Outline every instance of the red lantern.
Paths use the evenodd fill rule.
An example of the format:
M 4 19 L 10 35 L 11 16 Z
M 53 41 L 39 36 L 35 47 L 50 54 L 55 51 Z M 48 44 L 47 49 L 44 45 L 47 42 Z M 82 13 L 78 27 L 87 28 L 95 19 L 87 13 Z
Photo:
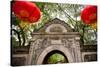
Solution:
M 12 10 L 14 13 L 20 20 L 24 21 L 28 21 L 30 23 L 37 22 L 40 18 L 41 14 L 40 13 L 40 9 L 35 5 L 36 4 L 31 2 L 25 1 L 15 1 L 12 5 Z
M 85 24 L 91 24 L 96 22 L 97 20 L 97 6 L 96 6 L 89 5 L 85 7 L 81 13 L 81 18 Z

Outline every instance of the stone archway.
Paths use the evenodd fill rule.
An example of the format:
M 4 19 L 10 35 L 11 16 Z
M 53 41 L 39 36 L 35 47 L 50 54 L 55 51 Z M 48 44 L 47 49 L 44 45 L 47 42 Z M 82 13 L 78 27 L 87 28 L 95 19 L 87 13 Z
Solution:
M 63 53 L 67 58 L 69 63 L 74 62 L 80 62 L 81 60 L 80 44 L 79 41 L 80 43 L 80 36 L 78 32 L 73 32 L 70 26 L 65 23 L 65 22 L 60 20 L 56 18 L 56 19 L 53 20 L 47 23 L 42 27 L 40 28 L 42 29 L 36 30 L 32 33 L 32 39 L 30 48 L 29 53 L 28 64 L 37 64 L 35 65 L 39 64 L 43 64 L 42 63 L 47 54 L 55 50 L 57 50 Z
M 71 53 L 68 48 L 63 47 L 65 46 L 59 45 L 53 45 L 48 47 L 40 54 L 40 55 L 37 60 L 36 64 L 42 64 L 45 57 L 48 53 L 54 50 L 57 50 L 63 53 L 67 58 L 69 63 L 74 62 L 74 60 L 72 59 L 74 59 L 71 54 Z

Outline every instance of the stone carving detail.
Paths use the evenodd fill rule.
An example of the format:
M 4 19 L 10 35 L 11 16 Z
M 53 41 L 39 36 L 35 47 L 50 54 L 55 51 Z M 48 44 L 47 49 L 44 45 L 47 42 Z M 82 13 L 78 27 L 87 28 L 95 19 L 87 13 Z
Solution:
M 74 44 L 73 46 L 74 42 L 73 39 L 68 39 L 68 46 L 69 44 L 70 48 L 73 48 Z
M 67 32 L 66 28 L 62 25 L 60 24 L 52 24 L 49 26 L 48 27 L 46 30 L 47 34 L 49 31 L 49 33 L 54 32 L 61 32 L 59 33 L 63 32 Z
M 55 40 L 53 38 L 51 39 L 51 37 L 44 37 L 44 38 L 42 38 L 42 39 L 40 38 L 40 39 L 37 39 L 37 41 L 36 42 L 34 42 L 34 50 L 40 50 L 40 49 L 45 49 L 47 47 L 51 45 L 62 45 L 68 48 L 76 48 L 76 47 L 79 47 L 79 42 L 78 41 L 75 41 L 75 39 L 74 38 L 59 38 L 57 40 Z M 55 37 L 54 38 L 55 38 Z
M 51 44 L 49 38 L 44 38 L 42 44 L 43 45 L 42 48 L 46 48 L 47 47 Z
M 41 29 L 33 31 L 36 32 L 45 32 L 50 33 L 48 32 L 52 33 L 50 32 L 50 28 L 52 28 L 56 27 L 54 26 L 58 26 L 56 29 L 56 30 L 51 30 L 53 32 L 61 32 L 59 33 L 64 32 L 71 32 L 72 30 L 70 26 L 68 24 L 61 20 L 57 18 L 54 19 L 46 23 Z M 60 30 L 57 29 L 59 26 L 60 29 Z M 50 27 L 49 29 L 49 25 Z
M 67 43 L 69 43 L 67 39 L 62 39 L 62 42 L 65 47 L 70 48 L 70 45 Z

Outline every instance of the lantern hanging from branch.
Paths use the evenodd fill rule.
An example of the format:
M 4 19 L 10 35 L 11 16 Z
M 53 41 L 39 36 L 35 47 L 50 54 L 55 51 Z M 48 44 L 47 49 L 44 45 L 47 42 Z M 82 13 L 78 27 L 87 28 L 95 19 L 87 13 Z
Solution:
M 97 6 L 90 5 L 86 6 L 82 11 L 81 14 L 81 18 L 85 24 L 89 25 L 93 28 L 96 28 L 97 24 Z
M 24 22 L 28 21 L 26 22 L 31 23 L 37 22 L 40 18 L 41 14 L 40 9 L 35 5 L 37 4 L 27 1 L 15 1 L 12 5 L 12 10 L 16 16 L 17 17 L 19 17 L 17 18 L 21 20 L 22 21 L 26 21 Z

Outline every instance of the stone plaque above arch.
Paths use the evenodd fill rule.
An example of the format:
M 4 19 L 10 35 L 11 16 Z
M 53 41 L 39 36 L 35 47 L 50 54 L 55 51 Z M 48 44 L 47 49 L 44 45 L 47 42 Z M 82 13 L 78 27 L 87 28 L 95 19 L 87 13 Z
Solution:
M 61 32 L 59 33 L 63 33 L 72 32 L 72 28 L 65 22 L 57 18 L 54 19 L 45 23 L 45 25 L 39 29 L 34 31 L 35 32 L 48 33 L 54 33 L 52 32 L 56 33 L 54 32 L 58 33 Z
M 46 28 L 45 32 L 49 33 L 52 32 L 61 32 L 59 33 L 63 32 L 63 33 L 67 32 L 67 30 L 63 25 L 59 24 L 52 24 Z

